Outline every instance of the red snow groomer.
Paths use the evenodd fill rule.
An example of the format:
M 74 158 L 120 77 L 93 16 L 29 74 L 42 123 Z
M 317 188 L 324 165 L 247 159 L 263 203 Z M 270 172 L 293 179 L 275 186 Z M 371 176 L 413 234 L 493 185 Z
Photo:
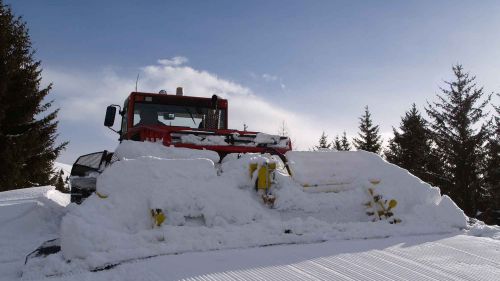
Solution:
M 184 148 L 212 150 L 218 153 L 221 159 L 229 153 L 268 153 L 276 155 L 283 159 L 283 154 L 292 149 L 292 144 L 288 137 L 278 136 L 255 132 L 228 129 L 228 101 L 215 95 L 210 98 L 187 96 L 183 96 L 183 89 L 178 87 L 175 94 L 168 94 L 163 90 L 157 93 L 132 92 L 126 99 L 123 106 L 111 105 L 107 107 L 104 125 L 120 135 L 119 140 L 162 142 L 166 146 L 184 147 Z M 100 173 L 111 160 L 112 153 L 104 151 L 81 156 L 77 160 L 73 166 L 71 174 L 72 201 L 79 202 L 95 191 L 95 177 L 87 176 L 93 172 Z M 113 130 L 117 109 L 122 118 L 120 131 Z
M 281 137 L 254 132 L 234 130 L 228 129 L 228 101 L 215 95 L 211 98 L 184 96 L 182 88 L 177 88 L 176 95 L 169 95 L 166 91 L 162 91 L 158 94 L 152 93 L 132 92 L 125 101 L 123 109 L 116 105 L 112 105 L 107 108 L 105 120 L 105 126 L 109 127 L 113 126 L 117 107 L 122 118 L 120 134 L 120 140 L 151 141 L 162 141 L 164 145 L 197 149 L 206 149 L 218 152 L 222 159 L 228 153 L 263 153 L 282 154 L 291 149 L 291 143 L 289 137 Z

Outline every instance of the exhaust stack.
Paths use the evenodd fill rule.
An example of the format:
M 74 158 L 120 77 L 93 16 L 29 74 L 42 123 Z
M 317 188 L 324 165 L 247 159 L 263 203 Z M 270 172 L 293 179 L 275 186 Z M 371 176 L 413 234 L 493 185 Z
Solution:
M 182 87 L 178 87 L 176 90 L 176 96 L 183 96 L 183 88 Z

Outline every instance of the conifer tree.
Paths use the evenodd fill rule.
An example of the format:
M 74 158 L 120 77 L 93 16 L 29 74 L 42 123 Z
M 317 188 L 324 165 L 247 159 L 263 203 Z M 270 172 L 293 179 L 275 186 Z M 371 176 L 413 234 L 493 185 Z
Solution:
M 349 151 L 351 150 L 351 146 L 347 138 L 346 133 L 344 130 L 342 137 L 340 138 L 337 134 L 336 136 L 333 143 L 333 147 L 338 151 Z
M 438 102 L 428 103 L 426 110 L 431 119 L 432 136 L 436 146 L 436 151 L 442 162 L 443 174 L 447 184 L 440 186 L 443 191 L 451 196 L 454 200 L 464 211 L 468 216 L 476 216 L 478 209 L 478 204 L 485 195 L 482 185 L 484 184 L 481 175 L 485 157 L 485 145 L 489 136 L 489 122 L 483 122 L 488 115 L 482 111 L 489 102 L 491 95 L 484 97 L 483 88 L 476 87 L 475 78 L 464 71 L 461 65 L 452 66 L 454 77 L 453 82 L 446 82 L 447 88 L 441 88 L 442 95 L 437 94 Z
M 342 151 L 342 148 L 341 141 L 338 135 L 336 135 L 333 142 L 332 141 L 332 146 L 335 150 L 340 151 Z
M 440 177 L 440 168 L 438 160 L 432 152 L 432 142 L 431 133 L 428 128 L 428 124 L 417 109 L 413 103 L 411 109 L 405 113 L 405 117 L 402 117 L 399 129 L 393 128 L 394 137 L 389 140 L 389 146 L 384 152 L 386 159 L 390 162 L 406 169 L 421 179 L 436 186 L 441 184 Z
M 328 142 L 327 135 L 323 132 L 319 140 L 319 142 L 317 146 L 315 146 L 313 150 L 331 149 L 331 143 Z
M 0 191 L 25 187 L 50 184 L 53 162 L 67 143 L 56 145 L 57 115 L 58 110 L 48 111 L 53 103 L 44 101 L 52 86 L 41 88 L 41 62 L 34 59 L 34 54 L 25 22 L 20 18 L 14 16 L 10 7 L 6 5 L 0 0 L 0 160 Z
M 63 170 L 62 169 L 57 173 L 56 178 L 56 180 L 54 186 L 55 184 L 56 190 L 57 190 L 63 193 L 64 193 L 68 190 L 66 190 L 65 182 L 63 178 L 64 174 Z
M 351 150 L 351 146 L 347 138 L 346 133 L 344 130 L 342 137 L 340 141 L 341 150 L 344 151 L 349 151 Z
M 359 118 L 360 122 L 359 128 L 360 130 L 359 134 L 359 138 L 353 138 L 354 145 L 357 150 L 362 150 L 376 153 L 378 154 L 380 152 L 382 143 L 381 138 L 379 134 L 379 126 L 374 126 L 371 117 L 368 106 L 366 106 L 364 115 Z
M 500 211 L 500 106 L 494 106 L 495 114 L 493 122 L 492 134 L 488 142 L 487 149 L 487 156 L 486 165 L 485 169 L 484 176 L 486 183 L 486 188 L 489 194 L 489 207 L 495 210 Z M 497 95 L 499 98 L 500 96 L 498 93 Z

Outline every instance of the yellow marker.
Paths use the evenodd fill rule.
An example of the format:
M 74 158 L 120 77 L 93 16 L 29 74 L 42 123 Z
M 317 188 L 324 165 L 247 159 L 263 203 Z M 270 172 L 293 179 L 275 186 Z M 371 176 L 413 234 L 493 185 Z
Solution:
M 108 196 L 100 193 L 97 191 L 95 191 L 96 194 L 99 198 L 104 199 L 108 198 Z
M 258 167 L 258 164 L 256 163 L 250 163 L 249 168 L 249 176 L 252 177 L 254 172 Z
M 266 190 L 270 188 L 271 186 L 271 173 L 276 169 L 276 165 L 275 161 L 270 163 L 266 163 L 260 166 L 256 163 L 250 163 L 249 168 L 249 174 L 251 178 L 255 172 L 258 168 L 257 175 L 257 181 L 256 186 L 258 189 L 262 189 Z
M 391 209 L 392 209 L 396 207 L 397 205 L 397 201 L 395 199 L 391 199 L 393 200 L 390 200 L 388 205 L 390 210 Z
M 151 209 L 151 213 L 153 220 L 153 227 L 155 226 L 160 227 L 162 223 L 166 220 L 166 216 L 165 215 L 161 209 Z

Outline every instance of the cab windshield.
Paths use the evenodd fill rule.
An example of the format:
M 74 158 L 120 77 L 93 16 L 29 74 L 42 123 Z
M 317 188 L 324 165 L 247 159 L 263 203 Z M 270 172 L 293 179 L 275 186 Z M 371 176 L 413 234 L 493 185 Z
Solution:
M 146 125 L 155 125 L 178 126 L 203 129 L 225 129 L 225 122 L 226 110 L 215 110 L 211 108 L 173 105 L 167 105 L 136 102 L 134 107 L 133 126 Z

